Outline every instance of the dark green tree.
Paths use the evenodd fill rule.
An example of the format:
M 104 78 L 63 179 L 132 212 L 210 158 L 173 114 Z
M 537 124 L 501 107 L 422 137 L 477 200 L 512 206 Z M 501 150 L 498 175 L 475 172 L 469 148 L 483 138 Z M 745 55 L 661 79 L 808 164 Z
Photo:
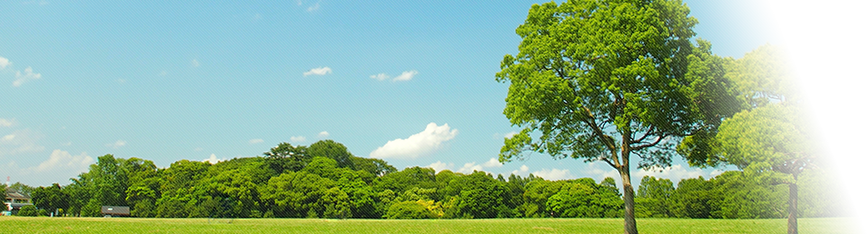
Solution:
M 702 177 L 694 178 L 684 179 L 679 182 L 677 188 L 671 198 L 671 211 L 675 217 L 682 218 L 709 218 L 711 210 L 709 205 L 711 184 Z
M 34 205 L 42 209 L 46 210 L 54 215 L 60 215 L 59 212 L 61 209 L 66 211 L 69 207 L 70 196 L 63 191 L 59 184 L 55 183 L 48 187 L 39 187 L 34 190 L 32 194 L 32 200 Z
M 651 176 L 644 176 L 641 181 L 636 196 L 636 216 L 644 218 L 649 217 L 665 218 L 673 216 L 670 198 L 674 194 L 675 190 L 672 182 L 667 179 L 656 178 Z
M 265 164 L 274 171 L 275 175 L 279 175 L 286 171 L 298 171 L 305 167 L 307 163 L 309 163 L 312 158 L 307 152 L 307 147 L 303 146 L 299 146 L 295 147 L 288 143 L 284 142 L 262 154 L 266 157 Z
M 322 140 L 314 143 L 307 148 L 307 151 L 311 157 L 323 157 L 330 158 L 336 161 L 338 167 L 344 167 L 356 170 L 352 157 L 354 157 L 343 144 L 336 142 L 332 140 Z

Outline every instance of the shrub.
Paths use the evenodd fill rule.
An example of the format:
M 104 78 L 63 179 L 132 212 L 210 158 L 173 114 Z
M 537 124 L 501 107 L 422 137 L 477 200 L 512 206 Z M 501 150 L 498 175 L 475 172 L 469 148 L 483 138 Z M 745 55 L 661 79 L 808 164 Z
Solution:
M 17 214 L 19 216 L 37 216 L 37 210 L 35 206 L 31 205 L 29 205 L 21 207 Z
M 436 216 L 429 210 L 423 205 L 417 202 L 413 201 L 405 201 L 396 203 L 390 206 L 386 215 L 386 218 L 391 219 L 424 219 L 435 218 Z

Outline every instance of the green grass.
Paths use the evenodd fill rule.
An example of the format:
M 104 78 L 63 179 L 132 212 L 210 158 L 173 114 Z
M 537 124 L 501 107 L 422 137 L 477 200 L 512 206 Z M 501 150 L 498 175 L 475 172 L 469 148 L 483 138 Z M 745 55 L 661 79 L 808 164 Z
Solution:
M 220 219 L 216 220 L 202 219 L 156 219 L 134 218 L 59 218 L 37 217 L 0 217 L 0 229 L 4 233 L 622 233 L 623 219 L 498 219 L 476 220 L 353 220 L 299 219 Z M 664 219 L 638 219 L 639 233 L 786 233 L 786 219 L 735 220 Z M 799 233 L 851 233 L 844 227 L 855 220 L 844 218 L 817 218 L 813 219 L 799 219 Z

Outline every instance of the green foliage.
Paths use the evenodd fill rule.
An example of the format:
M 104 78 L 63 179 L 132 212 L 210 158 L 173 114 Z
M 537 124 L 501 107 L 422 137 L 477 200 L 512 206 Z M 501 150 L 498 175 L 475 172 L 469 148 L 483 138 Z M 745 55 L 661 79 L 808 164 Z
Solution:
M 307 151 L 311 157 L 324 157 L 332 159 L 336 161 L 338 167 L 344 167 L 349 168 L 355 170 L 355 165 L 352 159 L 352 155 L 343 144 L 336 142 L 332 140 L 322 140 L 317 142 L 310 145 L 307 149 Z
M 38 212 L 36 206 L 32 205 L 28 205 L 21 207 L 17 214 L 19 216 L 30 216 L 34 217 L 38 215 Z
M 674 194 L 675 190 L 672 182 L 667 179 L 656 178 L 651 176 L 645 176 L 642 179 L 636 195 L 636 216 L 644 218 L 649 217 L 659 218 L 674 217 L 672 210 L 672 204 L 670 204 L 670 197 Z
M 126 189 L 121 192 L 135 217 L 182 218 L 194 217 L 203 218 L 370 218 L 459 218 L 620 217 L 624 211 L 624 202 L 613 178 L 606 178 L 598 184 L 588 178 L 573 180 L 549 181 L 531 174 L 527 177 L 494 175 L 481 172 L 465 174 L 444 170 L 437 173 L 431 168 L 412 167 L 378 176 L 364 169 L 355 170 L 339 166 L 336 160 L 326 157 L 314 157 L 299 171 L 287 170 L 275 176 L 264 157 L 238 158 L 214 164 L 184 160 L 173 163 L 168 168 L 158 169 L 150 161 L 134 158 L 126 159 L 103 156 L 103 165 L 94 164 L 90 171 L 81 174 L 69 184 L 34 188 L 32 194 L 35 203 L 49 212 L 53 209 L 75 216 L 100 216 L 101 197 L 114 197 L 113 185 L 126 184 Z M 707 181 L 703 178 L 682 180 L 675 190 L 669 180 L 644 177 L 637 193 L 636 204 L 638 216 L 657 217 L 712 218 L 779 218 L 787 208 L 785 188 L 768 184 L 773 181 L 760 179 L 741 172 L 728 172 Z M 830 196 L 824 185 L 827 181 L 820 172 L 809 170 L 799 180 L 802 190 L 800 213 L 809 216 L 834 216 L 839 205 L 826 198 Z M 123 178 L 127 178 L 126 182 L 105 183 L 105 178 Z
M 590 178 L 582 178 L 584 179 L 570 180 L 565 182 L 558 192 L 548 198 L 546 210 L 554 217 L 587 218 L 612 218 L 619 217 L 623 210 L 623 202 L 617 194 L 612 192 L 609 187 L 598 185 Z
M 265 163 L 273 172 L 276 175 L 282 174 L 285 170 L 294 171 L 298 171 L 305 167 L 308 162 L 312 159 L 307 152 L 307 147 L 301 146 L 296 147 L 286 142 L 278 143 L 278 146 L 270 149 L 270 151 L 262 153 L 266 157 Z
M 100 202 L 95 199 L 91 199 L 82 207 L 81 208 L 80 215 L 84 217 L 97 217 L 101 216 L 101 206 Z
M 401 202 L 398 202 L 390 206 L 386 215 L 385 218 L 390 219 L 427 219 L 434 218 L 437 216 L 427 209 L 424 205 L 414 201 L 405 201 Z
M 626 233 L 637 233 L 633 212 L 633 189 L 629 181 L 630 162 L 633 154 L 638 155 L 637 167 L 670 166 L 674 152 L 673 143 L 679 138 L 703 131 L 724 117 L 712 108 L 729 100 L 730 90 L 713 56 L 709 55 L 709 43 L 702 42 L 697 50 L 690 40 L 695 34 L 692 29 L 698 21 L 689 15 L 689 8 L 678 0 L 631 0 L 617 1 L 571 0 L 560 3 L 552 2 L 532 6 L 524 23 L 515 30 L 522 39 L 517 56 L 505 55 L 500 66 L 502 70 L 496 74 L 497 81 L 510 84 L 504 113 L 512 125 L 524 128 L 519 133 L 505 140 L 499 156 L 501 163 L 523 157 L 525 152 L 536 152 L 558 158 L 572 158 L 587 161 L 603 161 L 619 171 L 624 182 L 625 228 Z M 703 71 L 690 71 L 694 67 L 707 68 Z
M 352 156 L 351 159 L 356 169 L 364 171 L 376 176 L 380 176 L 398 171 L 396 168 L 390 165 L 385 161 L 381 159 L 369 158 L 364 158 Z
M 387 189 L 399 194 L 413 187 L 426 188 L 436 188 L 436 174 L 434 170 L 430 168 L 410 167 L 398 172 L 387 174 L 374 180 L 372 184 L 375 191 L 383 191 Z
M 686 77 L 688 59 L 693 47 L 689 40 L 694 35 L 692 28 L 698 21 L 688 15 L 689 9 L 678 1 L 568 1 L 559 5 L 553 2 L 532 6 L 525 22 L 516 31 L 523 40 L 516 56 L 506 55 L 501 64 L 502 71 L 496 74 L 498 81 L 511 83 L 504 113 L 512 124 L 524 127 L 523 131 L 506 141 L 500 155 L 502 161 L 508 161 L 527 150 L 549 154 L 558 158 L 566 157 L 608 161 L 618 166 L 618 144 L 629 144 L 636 152 L 657 145 L 658 139 L 687 135 L 698 122 L 690 87 L 692 81 Z M 670 164 L 670 155 L 665 153 L 668 147 L 661 147 L 657 150 L 643 153 L 641 166 L 666 165 Z M 536 143 L 530 137 L 530 132 L 542 133 Z M 623 159 L 628 159 L 628 150 Z
M 64 210 L 68 209 L 70 196 L 63 191 L 59 184 L 55 183 L 48 187 L 39 187 L 34 190 L 31 196 L 34 205 L 50 212 L 56 212 L 59 208 Z
M 702 177 L 697 178 L 692 178 L 681 180 L 678 184 L 676 191 L 671 197 L 670 205 L 671 211 L 675 217 L 682 218 L 709 218 L 711 210 L 709 204 L 711 193 L 711 184 Z

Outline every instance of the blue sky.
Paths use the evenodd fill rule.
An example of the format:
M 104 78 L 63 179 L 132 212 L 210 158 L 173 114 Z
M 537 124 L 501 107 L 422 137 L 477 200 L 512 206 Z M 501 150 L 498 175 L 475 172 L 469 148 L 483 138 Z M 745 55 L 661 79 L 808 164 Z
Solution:
M 616 176 L 614 170 L 603 164 L 586 164 L 578 160 L 554 160 L 548 155 L 532 155 L 526 160 L 501 164 L 490 161 L 496 158 L 504 136 L 515 130 L 502 113 L 508 85 L 493 80 L 504 54 L 516 54 L 520 38 L 514 33 L 535 1 L 478 2 L 378 1 L 320 1 L 216 3 L 208 1 L 179 3 L 96 1 L 0 1 L 0 175 L 31 185 L 66 184 L 100 156 L 109 153 L 121 158 L 138 157 L 154 161 L 161 168 L 179 160 L 227 159 L 260 155 L 281 141 L 303 146 L 327 138 L 343 143 L 357 156 L 383 158 L 398 168 L 420 165 L 466 172 L 479 169 L 494 173 L 533 173 L 551 179 Z M 717 55 L 738 57 L 763 44 L 777 41 L 761 9 L 750 1 L 685 1 L 700 23 L 695 29 L 699 37 L 712 41 Z M 681 177 L 714 176 L 719 169 L 695 169 L 678 160 L 676 165 L 661 172 L 633 172 L 636 183 L 645 173 L 678 181 Z

